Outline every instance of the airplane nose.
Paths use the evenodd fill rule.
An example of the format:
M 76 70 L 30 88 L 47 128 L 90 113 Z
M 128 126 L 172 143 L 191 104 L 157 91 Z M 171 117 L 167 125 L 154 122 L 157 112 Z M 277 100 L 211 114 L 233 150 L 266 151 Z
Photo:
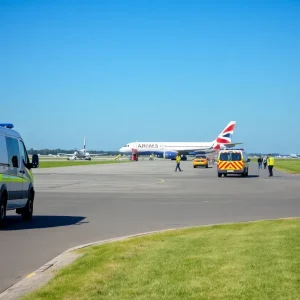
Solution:
M 121 147 L 119 150 L 119 152 L 123 153 L 124 151 L 124 147 Z

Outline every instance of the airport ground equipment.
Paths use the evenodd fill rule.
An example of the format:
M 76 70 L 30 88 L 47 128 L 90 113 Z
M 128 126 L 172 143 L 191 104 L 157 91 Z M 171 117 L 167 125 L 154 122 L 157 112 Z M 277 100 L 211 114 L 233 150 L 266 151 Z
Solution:
M 218 160 L 217 171 L 218 177 L 222 177 L 222 175 L 226 177 L 229 174 L 236 174 L 240 175 L 244 177 L 248 176 L 249 168 L 249 164 L 250 160 L 244 149 L 232 149 L 228 150 L 221 150 L 218 155 Z
M 137 154 L 138 150 L 136 149 L 132 149 L 132 153 L 131 158 L 132 161 L 138 161 L 138 152 Z
M 195 168 L 199 166 L 205 167 L 208 168 L 209 161 L 207 157 L 204 155 L 196 155 L 194 159 L 193 160 L 193 167 Z

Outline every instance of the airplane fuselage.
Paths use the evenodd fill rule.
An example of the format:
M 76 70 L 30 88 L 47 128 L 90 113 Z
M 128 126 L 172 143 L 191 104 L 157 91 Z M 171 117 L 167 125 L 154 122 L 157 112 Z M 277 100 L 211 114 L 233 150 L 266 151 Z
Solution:
M 91 160 L 90 154 L 83 149 L 84 150 L 77 150 L 73 153 L 75 154 L 68 159 L 70 160 L 83 159 L 87 160 Z
M 137 150 L 137 153 L 141 155 L 148 155 L 152 154 L 159 155 L 163 155 L 167 153 L 186 152 L 194 152 L 193 149 L 198 149 L 198 152 L 205 151 L 206 153 L 216 151 L 212 147 L 214 142 L 139 142 L 137 143 L 130 143 L 123 147 L 119 150 L 121 153 L 128 154 L 132 153 L 132 151 Z

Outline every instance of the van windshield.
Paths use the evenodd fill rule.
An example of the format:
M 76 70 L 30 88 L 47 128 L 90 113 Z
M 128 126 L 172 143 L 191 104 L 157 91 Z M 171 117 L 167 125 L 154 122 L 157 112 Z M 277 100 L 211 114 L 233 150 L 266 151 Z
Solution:
M 239 153 L 221 153 L 220 156 L 220 160 L 223 161 L 240 161 L 241 159 L 241 154 Z

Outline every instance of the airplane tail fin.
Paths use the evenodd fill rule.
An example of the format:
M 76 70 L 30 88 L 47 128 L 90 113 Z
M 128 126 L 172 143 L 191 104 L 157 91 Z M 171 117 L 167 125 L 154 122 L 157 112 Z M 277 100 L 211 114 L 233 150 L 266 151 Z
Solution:
M 218 136 L 215 140 L 213 144 L 213 148 L 216 149 L 216 150 L 221 148 L 221 145 L 227 145 L 231 144 L 231 141 L 234 130 L 235 129 L 236 121 L 230 121 L 220 134 Z

